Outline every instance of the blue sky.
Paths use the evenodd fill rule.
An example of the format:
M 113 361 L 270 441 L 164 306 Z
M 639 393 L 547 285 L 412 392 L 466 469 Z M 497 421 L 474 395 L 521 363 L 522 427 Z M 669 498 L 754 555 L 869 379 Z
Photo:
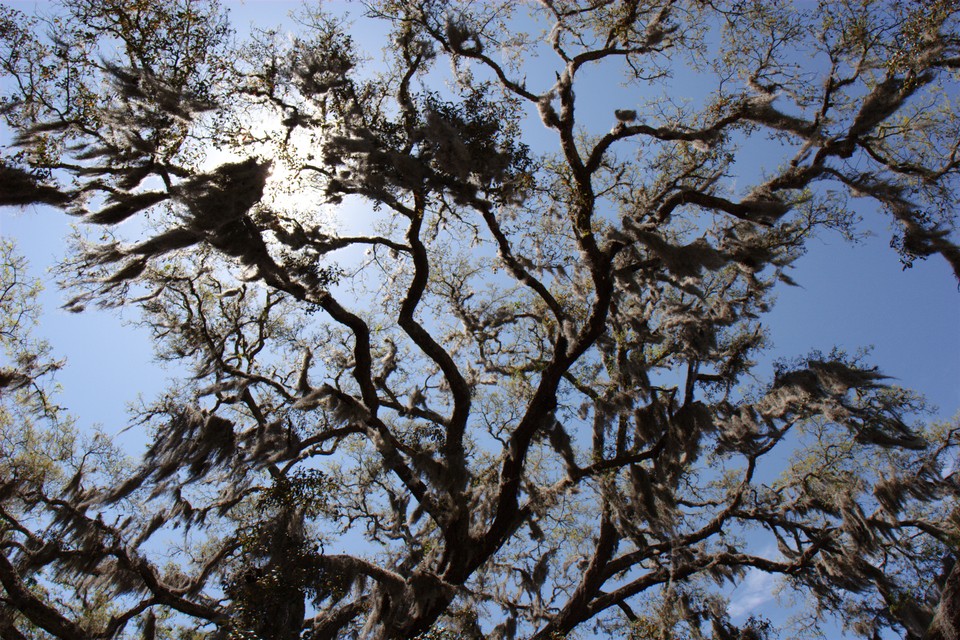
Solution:
M 816 348 L 826 352 L 838 345 L 852 352 L 862 347 L 873 348 L 869 359 L 898 384 L 923 392 L 938 409 L 937 416 L 946 420 L 960 412 L 960 290 L 946 263 L 937 257 L 917 262 L 912 269 L 903 270 L 896 254 L 889 246 L 888 221 L 865 201 L 854 201 L 864 218 L 864 227 L 871 235 L 855 245 L 844 241 L 839 235 L 827 233 L 814 240 L 791 274 L 800 287 L 782 287 L 775 310 L 766 319 L 773 345 L 770 357 L 795 357 Z M 126 425 L 124 408 L 141 394 L 148 400 L 164 388 L 168 373 L 153 360 L 152 348 L 143 334 L 124 322 L 137 319 L 132 310 L 122 313 L 91 311 L 77 315 L 58 309 L 64 299 L 45 270 L 63 253 L 70 222 L 64 215 L 38 207 L 24 211 L 0 210 L 0 235 L 16 238 L 21 251 L 32 261 L 33 273 L 47 282 L 40 333 L 53 344 L 55 354 L 68 359 L 68 366 L 57 378 L 63 387 L 61 403 L 77 416 L 82 427 L 100 424 L 107 433 L 118 434 Z M 251 24 L 265 28 L 278 23 L 300 3 L 277 0 L 251 0 L 227 3 L 239 32 Z M 744 586 L 734 612 L 745 615 L 761 604 L 768 585 L 763 577 L 753 576 Z M 375 58 L 382 41 L 374 32 L 356 34 L 360 43 L 369 47 Z M 129 433 L 120 439 L 137 452 L 143 441 Z M 29 13 L 43 2 L 7 2 Z M 757 371 L 760 378 L 767 378 L 771 368 L 768 362 Z M 330 2 L 332 8 L 342 8 L 351 3 Z M 759 167 L 767 161 L 763 156 L 753 159 Z M 595 127 L 610 127 L 606 121 L 597 120 Z M 547 142 L 548 134 L 536 138 Z

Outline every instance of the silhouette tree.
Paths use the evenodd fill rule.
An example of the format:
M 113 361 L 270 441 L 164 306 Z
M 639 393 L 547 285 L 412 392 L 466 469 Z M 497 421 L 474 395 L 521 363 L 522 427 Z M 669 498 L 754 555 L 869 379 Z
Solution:
M 4 470 L 0 570 L 3 633 L 18 639 L 39 628 L 52 637 L 377 638 L 768 637 L 776 630 L 765 619 L 734 626 L 722 593 L 749 571 L 766 572 L 811 598 L 809 629 L 838 614 L 850 632 L 873 639 L 889 628 L 914 639 L 954 621 L 955 575 L 948 579 L 960 533 L 956 510 L 958 425 L 928 422 L 921 399 L 841 349 L 779 362 L 773 381 L 750 382 L 773 294 L 810 238 L 826 229 L 856 235 L 857 215 L 847 198 L 868 198 L 896 229 L 892 242 L 906 264 L 937 253 L 960 275 L 960 250 L 951 239 L 960 140 L 954 103 L 960 52 L 957 3 L 704 1 L 367 2 L 364 12 L 390 33 L 384 60 L 368 66 L 346 23 L 311 8 L 291 39 L 266 31 L 238 45 L 216 5 L 192 1 L 64 0 L 61 15 L 43 20 L 2 8 L 3 113 L 16 138 L 3 163 L 0 203 L 57 205 L 94 230 L 60 269 L 74 292 L 68 308 L 136 306 L 161 358 L 188 367 L 190 375 L 132 418 L 150 439 L 142 462 L 119 478 L 79 466 L 64 487 L 33 482 Z M 601 105 L 603 96 L 576 93 L 593 76 L 631 86 L 637 103 Z M 82 614 L 88 592 L 108 598 L 94 616 Z M 759 147 L 768 161 L 759 173 L 748 161 Z M 340 211 L 360 218 L 338 226 Z

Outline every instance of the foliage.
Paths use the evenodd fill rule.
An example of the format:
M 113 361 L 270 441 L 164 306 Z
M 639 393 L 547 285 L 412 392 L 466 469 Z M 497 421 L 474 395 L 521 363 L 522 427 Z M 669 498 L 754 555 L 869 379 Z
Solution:
M 960 275 L 960 250 L 951 237 L 960 163 L 956 91 L 960 58 L 957 3 L 725 1 L 367 2 L 364 14 L 388 33 L 384 59 L 370 65 L 344 21 L 307 8 L 293 37 L 265 31 L 237 43 L 216 3 L 64 0 L 57 15 L 43 19 L 0 7 L 0 61 L 6 77 L 0 111 L 16 137 L 0 168 L 0 204 L 58 206 L 91 229 L 58 271 L 74 293 L 67 307 L 137 307 L 162 360 L 178 363 L 189 375 L 131 418 L 151 439 L 138 468 L 122 472 L 107 448 L 79 459 L 70 446 L 45 461 L 36 443 L 68 438 L 39 384 L 54 368 L 42 347 L 25 347 L 22 321 L 34 313 L 10 258 L 0 322 L 14 358 L 1 372 L 7 409 L 51 420 L 52 430 L 16 441 L 4 421 L 0 624 L 5 637 L 422 638 L 770 638 L 778 632 L 767 619 L 733 625 L 723 593 L 753 571 L 779 576 L 787 589 L 809 596 L 808 629 L 838 615 L 851 632 L 871 639 L 888 630 L 919 639 L 934 620 L 950 620 L 950 572 L 960 532 L 957 465 L 960 425 L 930 422 L 920 396 L 894 386 L 863 358 L 837 350 L 780 362 L 771 381 L 757 383 L 753 371 L 766 337 L 764 315 L 810 238 L 829 229 L 858 234 L 856 198 L 869 199 L 895 228 L 891 242 L 906 263 L 938 254 Z M 626 83 L 636 104 L 614 104 L 586 89 L 595 80 Z M 754 148 L 773 160 L 755 168 Z
M 103 434 L 78 435 L 71 418 L 56 404 L 57 388 L 52 379 L 63 363 L 52 358 L 49 345 L 33 336 L 39 317 L 40 283 L 29 277 L 26 260 L 17 253 L 11 242 L 3 239 L 0 244 L 0 344 L 3 348 L 0 374 L 0 545 L 5 553 L 0 560 L 0 582 L 4 583 L 5 597 L 0 603 L 0 633 L 5 638 L 46 638 L 35 618 L 18 612 L 27 595 L 18 593 L 16 586 L 25 587 L 48 602 L 53 602 L 82 624 L 100 626 L 112 612 L 107 591 L 92 579 L 76 580 L 75 568 L 84 565 L 77 548 L 61 549 L 56 537 L 58 512 L 69 507 L 67 496 L 83 496 L 92 482 L 117 481 L 120 459 Z M 74 556 L 54 573 L 41 572 L 28 558 L 63 553 Z M 134 517 L 137 510 L 128 510 L 126 517 Z

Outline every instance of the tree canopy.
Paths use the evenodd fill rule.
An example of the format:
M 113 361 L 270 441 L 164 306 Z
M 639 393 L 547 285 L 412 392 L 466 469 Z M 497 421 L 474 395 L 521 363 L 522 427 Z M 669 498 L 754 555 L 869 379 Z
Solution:
M 932 256 L 960 272 L 954 224 L 958 195 L 960 9 L 955 1 L 600 0 L 363 2 L 358 23 L 306 6 L 294 34 L 263 31 L 238 39 L 218 4 L 191 0 L 63 0 L 44 17 L 0 5 L 1 112 L 12 136 L 0 164 L 0 204 L 53 206 L 78 219 L 82 233 L 58 272 L 71 291 L 67 309 L 134 307 L 160 358 L 185 372 L 176 386 L 137 409 L 129 424 L 149 439 L 143 458 L 129 466 L 104 436 L 80 437 L 56 402 L 49 376 L 62 364 L 30 336 L 36 293 L 12 247 L 3 244 L 0 335 L 7 353 L 0 377 L 0 631 L 4 638 L 185 638 L 288 640 L 299 638 L 774 638 L 778 630 L 769 619 L 732 620 L 725 595 L 752 570 L 777 576 L 790 591 L 805 595 L 803 633 L 813 634 L 835 615 L 851 635 L 947 638 L 958 629 L 958 423 L 932 421 L 920 395 L 895 385 L 862 355 L 841 350 L 785 356 L 767 381 L 756 376 L 775 292 L 803 278 L 789 270 L 818 233 L 858 234 L 860 212 L 889 219 L 892 246 L 905 264 Z M 361 50 L 353 34 L 368 20 L 388 34 L 384 52 Z M 597 82 L 627 86 L 634 102 L 617 104 L 589 89 Z

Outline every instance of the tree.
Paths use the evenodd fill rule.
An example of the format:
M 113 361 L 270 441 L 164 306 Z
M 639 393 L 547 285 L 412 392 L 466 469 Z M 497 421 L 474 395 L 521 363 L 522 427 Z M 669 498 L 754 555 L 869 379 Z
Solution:
M 51 379 L 64 363 L 51 358 L 50 346 L 32 336 L 40 314 L 37 298 L 41 284 L 27 276 L 26 262 L 9 241 L 0 241 L 0 341 L 3 363 L 0 373 L 0 495 L 2 499 L 2 523 L 0 527 L 0 540 L 5 552 L 0 559 L 0 580 L 4 585 L 4 596 L 0 604 L 0 635 L 11 640 L 48 637 L 41 634 L 36 617 L 18 612 L 28 601 L 27 588 L 37 597 L 59 602 L 79 621 L 90 623 L 103 622 L 96 617 L 108 609 L 104 591 L 96 589 L 88 581 L 72 582 L 69 569 L 60 575 L 46 574 L 41 581 L 27 560 L 31 557 L 42 557 L 51 552 L 51 541 L 31 531 L 36 515 L 57 503 L 57 497 L 81 479 L 81 468 L 86 476 L 119 480 L 117 452 L 102 433 L 82 438 L 74 428 L 72 420 L 56 403 L 57 389 Z M 12 557 L 6 553 L 16 549 L 25 552 Z
M 892 385 L 861 356 L 837 350 L 779 361 L 772 381 L 750 382 L 765 339 L 764 315 L 809 238 L 828 229 L 855 236 L 858 214 L 847 198 L 867 198 L 890 218 L 903 262 L 941 255 L 960 277 L 960 250 L 951 238 L 960 164 L 955 91 L 960 62 L 959 7 L 952 1 L 731 2 L 367 2 L 364 11 L 390 31 L 386 59 L 370 69 L 343 21 L 309 8 L 292 40 L 267 31 L 236 44 L 217 6 L 194 1 L 64 0 L 59 16 L 42 20 L 3 8 L 4 116 L 17 137 L 4 162 L 0 203 L 58 206 L 93 230 L 60 270 L 74 292 L 68 308 L 137 306 L 162 358 L 190 369 L 181 383 L 132 418 L 151 440 L 138 469 L 116 480 L 79 469 L 59 495 L 33 488 L 29 511 L 3 505 L 1 584 L 6 634 L 20 638 L 29 624 L 54 637 L 366 638 L 515 637 L 762 638 L 775 632 L 769 620 L 732 624 L 721 589 L 757 569 L 811 597 L 809 629 L 836 613 L 852 632 L 873 639 L 888 629 L 919 639 L 934 620 L 950 625 L 954 558 L 960 535 L 956 465 L 960 426 L 929 421 L 920 396 Z M 612 68 L 645 101 L 587 118 L 575 88 Z M 84 584 L 111 598 L 102 615 L 83 619 L 69 584 Z M 363 207 L 367 229 L 344 234 L 325 215 L 340 208 Z M 712 85 L 701 97 L 671 98 L 670 79 L 683 72 Z M 759 144 L 780 155 L 755 175 L 740 150 Z M 775 542 L 777 555 L 756 553 L 756 538 Z

